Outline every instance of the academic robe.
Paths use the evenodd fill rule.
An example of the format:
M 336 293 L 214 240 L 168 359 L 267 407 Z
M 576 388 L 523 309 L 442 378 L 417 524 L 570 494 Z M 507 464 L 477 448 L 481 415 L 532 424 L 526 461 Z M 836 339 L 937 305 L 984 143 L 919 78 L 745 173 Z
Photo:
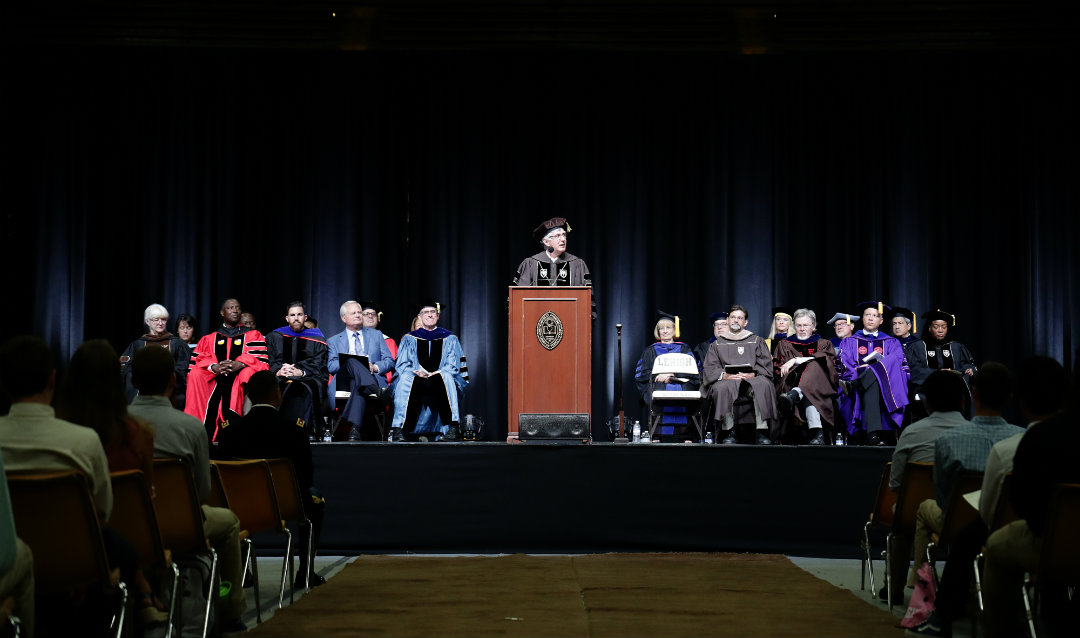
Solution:
M 591 275 L 587 266 L 583 260 L 567 252 L 562 253 L 553 263 L 547 252 L 540 252 L 522 261 L 518 268 L 513 281 L 513 286 L 592 286 Z
M 289 326 L 284 326 L 266 335 L 266 345 L 269 357 L 269 371 L 276 375 L 286 363 L 302 369 L 304 375 L 292 377 L 279 377 L 283 398 L 282 409 L 289 415 L 303 418 L 308 421 L 322 418 L 327 400 L 327 387 L 329 376 L 327 365 L 328 357 L 328 346 L 321 332 L 316 329 L 306 329 L 298 333 L 293 331 Z M 307 415 L 298 413 L 289 406 L 295 405 L 293 398 L 287 395 L 304 392 L 311 403 L 311 414 Z M 308 403 L 304 399 L 301 404 Z
M 451 421 L 460 423 L 459 401 L 469 380 L 466 356 L 456 335 L 441 327 L 431 331 L 421 328 L 404 335 L 398 349 L 394 385 L 394 415 L 391 427 L 404 427 L 416 373 L 427 353 L 441 350 L 437 367 L 422 366 L 431 373 L 438 371 L 445 390 L 451 413 Z M 412 432 L 416 433 L 433 432 L 444 433 L 450 424 L 441 422 L 438 413 L 425 405 Z
M 772 359 L 764 338 L 743 329 L 737 339 L 729 331 L 724 331 L 709 348 L 702 369 L 702 383 L 714 405 L 714 418 L 719 420 L 731 413 L 733 405 L 738 396 L 741 383 L 749 383 L 754 392 L 755 403 L 758 413 L 763 420 L 775 419 L 777 415 L 775 389 L 772 381 L 773 373 Z M 721 380 L 720 375 L 731 365 L 749 365 L 755 377 L 743 380 Z
M 190 364 L 191 356 L 191 351 L 188 345 L 177 336 L 171 333 L 166 332 L 161 335 L 155 336 L 146 334 L 131 342 L 120 356 L 121 369 L 127 400 L 129 404 L 138 393 L 131 382 L 131 359 L 137 351 L 148 345 L 158 345 L 169 351 L 173 356 L 175 362 L 176 384 L 174 391 L 177 408 L 184 408 L 184 401 L 186 390 L 186 379 Z
M 210 422 L 208 432 L 212 441 L 216 439 L 217 427 L 224 419 L 223 410 L 227 408 L 240 415 L 243 411 L 243 385 L 256 372 L 268 369 L 268 356 L 264 336 L 257 330 L 242 327 L 229 329 L 224 327 L 201 337 L 191 358 L 185 412 L 205 423 Z M 228 396 L 222 397 L 214 414 L 208 414 L 214 394 L 218 390 L 219 380 L 209 367 L 225 360 L 235 360 L 247 366 L 228 378 Z
M 819 412 L 823 420 L 831 424 L 835 423 L 835 415 L 833 400 L 836 396 L 839 377 L 835 365 L 835 351 L 830 341 L 815 334 L 805 340 L 799 339 L 795 334 L 777 342 L 774 358 L 777 387 L 777 393 L 785 393 L 797 386 L 801 389 L 805 397 Z M 793 367 L 786 376 L 780 377 L 780 369 L 788 360 L 813 356 L 813 360 Z M 800 404 L 799 409 L 801 417 L 805 420 L 805 410 Z
M 645 408 L 645 423 L 651 413 L 652 391 L 657 390 L 697 390 L 700 386 L 700 374 L 685 375 L 688 381 L 684 383 L 674 381 L 670 383 L 658 383 L 653 380 L 652 369 L 657 356 L 664 354 L 673 353 L 694 354 L 689 346 L 681 342 L 666 343 L 656 342 L 644 350 L 637 364 L 635 375 L 635 383 L 641 396 L 641 403 Z M 674 434 L 674 425 L 686 425 L 688 418 L 684 407 L 666 406 L 661 421 L 660 434 L 669 435 Z
M 882 414 L 882 430 L 898 430 L 902 423 L 904 408 L 908 404 L 907 375 L 903 370 L 904 358 L 903 348 L 897 339 L 880 331 L 875 339 L 861 330 L 842 340 L 840 351 L 841 369 L 841 379 L 854 382 L 862 371 L 868 368 L 877 379 L 884 403 Z M 850 435 L 859 430 L 863 417 L 861 398 L 854 390 L 849 397 L 851 412 L 846 425 Z M 874 351 L 880 352 L 884 358 L 868 364 L 862 363 L 862 359 Z

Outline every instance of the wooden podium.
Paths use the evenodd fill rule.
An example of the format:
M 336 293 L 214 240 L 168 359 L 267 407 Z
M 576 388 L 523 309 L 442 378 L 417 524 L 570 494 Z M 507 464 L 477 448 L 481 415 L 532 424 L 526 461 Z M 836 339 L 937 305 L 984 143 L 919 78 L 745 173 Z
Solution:
M 584 286 L 560 287 L 509 287 L 508 443 L 519 439 L 519 415 L 589 415 L 591 408 L 591 367 L 592 289 Z M 591 431 L 586 428 L 584 437 L 591 438 Z

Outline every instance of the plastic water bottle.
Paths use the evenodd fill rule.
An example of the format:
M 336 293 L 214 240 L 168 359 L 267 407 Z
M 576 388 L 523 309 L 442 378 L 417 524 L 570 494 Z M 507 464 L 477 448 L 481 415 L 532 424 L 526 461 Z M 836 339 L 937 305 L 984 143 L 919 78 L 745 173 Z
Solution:
M 844 446 L 845 442 L 842 434 L 841 433 L 837 433 L 835 440 L 835 446 Z
M 641 443 L 641 428 L 639 422 L 635 421 L 633 426 L 632 433 L 632 442 L 637 443 Z
M 332 442 L 332 434 L 329 428 L 327 428 L 324 432 L 322 440 L 324 443 L 328 443 Z
M 642 443 L 651 443 L 651 437 L 648 429 L 642 429 L 641 433 L 641 437 L 640 439 Z

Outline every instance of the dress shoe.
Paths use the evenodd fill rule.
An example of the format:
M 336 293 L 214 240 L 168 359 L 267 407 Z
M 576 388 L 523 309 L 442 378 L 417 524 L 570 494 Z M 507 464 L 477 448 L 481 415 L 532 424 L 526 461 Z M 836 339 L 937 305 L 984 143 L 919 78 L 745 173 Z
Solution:
M 733 445 L 737 443 L 737 441 L 734 429 L 725 431 L 724 438 L 719 442 L 723 445 Z
M 811 437 L 807 444 L 817 446 L 822 446 L 826 444 L 822 428 L 814 428 L 810 430 Z
M 755 445 L 773 445 L 773 441 L 762 431 L 757 431 L 756 436 Z
M 392 442 L 402 442 L 405 440 L 401 427 L 395 427 L 391 429 L 390 434 L 390 438 Z
M 309 577 L 310 583 L 310 589 L 326 583 L 326 579 L 317 573 L 311 573 Z M 294 587 L 297 589 L 301 589 L 305 588 L 304 578 L 302 576 L 298 576 L 294 582 Z
M 868 434 L 867 439 L 867 445 L 872 446 L 886 446 L 887 444 L 881 432 L 879 431 L 873 431 Z
M 791 419 L 794 413 L 797 397 L 794 390 L 777 395 L 777 404 L 779 413 L 781 420 L 785 422 Z
M 459 428 L 457 424 L 451 424 L 448 428 L 446 432 L 441 436 L 440 440 L 449 442 L 454 441 L 459 441 L 461 437 Z

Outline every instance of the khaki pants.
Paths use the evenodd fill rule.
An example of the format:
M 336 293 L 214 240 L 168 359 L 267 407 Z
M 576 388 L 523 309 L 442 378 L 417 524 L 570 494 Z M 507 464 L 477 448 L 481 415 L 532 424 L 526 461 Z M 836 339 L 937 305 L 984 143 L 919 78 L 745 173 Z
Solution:
M 988 536 L 984 553 L 985 563 L 983 582 L 983 592 L 985 611 L 985 626 L 987 638 L 1026 636 L 1025 619 L 1021 589 L 1025 572 L 1034 570 L 1038 566 L 1041 549 L 1041 539 L 1034 535 L 1024 520 L 1018 520 L 1002 527 Z
M 243 573 L 239 537 L 239 520 L 231 510 L 203 505 L 202 509 L 205 517 L 204 524 L 204 532 L 218 555 L 220 579 L 231 583 L 230 594 L 220 607 L 222 621 L 228 623 L 240 619 L 246 608 L 246 596 L 242 585 Z
M 914 536 L 914 554 L 913 563 L 907 579 L 908 588 L 914 588 L 918 580 L 917 571 L 926 560 L 926 549 L 930 541 L 931 534 L 935 532 L 940 534 L 943 528 L 943 513 L 935 499 L 926 499 L 920 505 L 916 514 L 916 526 Z

